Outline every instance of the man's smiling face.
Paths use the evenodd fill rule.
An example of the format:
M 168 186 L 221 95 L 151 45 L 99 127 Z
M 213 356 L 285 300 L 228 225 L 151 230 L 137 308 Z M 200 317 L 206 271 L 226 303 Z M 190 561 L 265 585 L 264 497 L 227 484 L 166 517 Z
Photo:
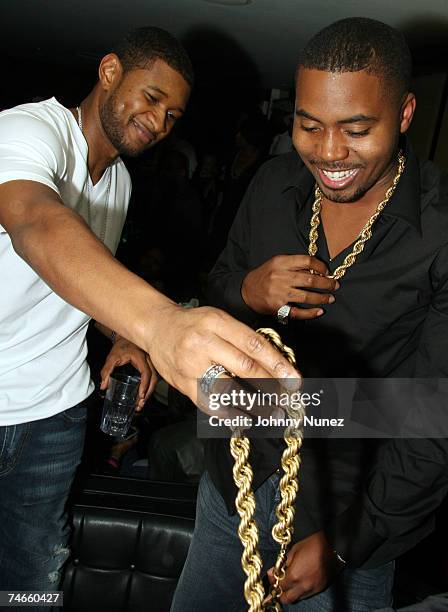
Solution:
M 107 137 L 119 154 L 134 156 L 153 146 L 168 135 L 176 122 L 183 115 L 190 93 L 190 87 L 181 74 L 172 68 L 162 60 L 155 60 L 146 68 L 136 68 L 123 73 L 109 93 L 107 98 L 100 109 L 100 116 L 103 129 Z
M 378 77 L 364 70 L 356 72 L 331 72 L 300 67 L 298 72 L 296 86 L 296 104 L 293 140 L 295 148 L 314 177 L 325 197 L 331 201 L 344 203 L 358 201 L 373 187 L 388 187 L 396 169 L 396 154 L 400 132 L 405 131 L 410 122 L 403 122 L 402 115 L 403 104 L 393 92 L 388 92 L 384 82 Z

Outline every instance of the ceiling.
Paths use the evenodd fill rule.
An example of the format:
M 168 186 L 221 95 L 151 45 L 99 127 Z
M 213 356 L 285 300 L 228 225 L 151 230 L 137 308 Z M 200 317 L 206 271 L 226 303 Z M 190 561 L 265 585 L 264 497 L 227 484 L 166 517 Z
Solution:
M 1 37 L 0 48 L 9 55 L 69 63 L 94 64 L 128 28 L 146 25 L 155 25 L 169 30 L 185 42 L 197 64 L 202 62 L 204 70 L 214 72 L 214 79 L 219 80 L 219 70 L 229 70 L 243 76 L 252 72 L 264 87 L 286 88 L 290 86 L 298 53 L 306 40 L 322 27 L 338 19 L 349 16 L 365 16 L 379 19 L 404 30 L 414 46 L 444 44 L 448 37 L 448 0 L 254 0 L 247 6 L 223 6 L 200 0 L 0 0 Z

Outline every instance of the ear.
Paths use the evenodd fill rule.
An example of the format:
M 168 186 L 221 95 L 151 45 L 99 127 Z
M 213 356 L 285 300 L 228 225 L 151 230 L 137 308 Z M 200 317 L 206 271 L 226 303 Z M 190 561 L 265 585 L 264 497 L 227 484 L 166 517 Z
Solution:
M 116 85 L 121 79 L 123 73 L 123 69 L 120 61 L 117 55 L 113 53 L 110 53 L 103 57 L 100 63 L 99 70 L 99 81 L 105 91 L 108 91 Z
M 402 104 L 400 114 L 400 133 L 405 133 L 409 128 L 413 118 L 416 107 L 416 99 L 414 93 L 408 93 L 405 98 Z

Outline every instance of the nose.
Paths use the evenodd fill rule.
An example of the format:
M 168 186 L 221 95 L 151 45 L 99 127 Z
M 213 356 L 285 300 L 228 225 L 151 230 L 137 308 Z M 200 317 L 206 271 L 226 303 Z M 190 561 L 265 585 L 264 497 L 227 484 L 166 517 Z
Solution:
M 152 124 L 154 133 L 162 135 L 166 133 L 167 129 L 167 121 L 166 114 L 164 110 L 160 108 L 156 108 L 151 110 L 148 114 L 150 123 Z
M 339 132 L 334 130 L 324 130 L 319 143 L 318 144 L 319 149 L 318 154 L 321 159 L 328 162 L 331 162 L 343 160 L 347 158 L 349 154 L 348 148 Z

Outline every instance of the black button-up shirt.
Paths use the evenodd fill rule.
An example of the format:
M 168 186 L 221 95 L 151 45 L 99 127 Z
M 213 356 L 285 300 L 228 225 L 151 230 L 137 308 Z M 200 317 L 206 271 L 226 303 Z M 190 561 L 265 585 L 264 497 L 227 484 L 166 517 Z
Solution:
M 295 349 L 299 367 L 305 377 L 362 378 L 405 378 L 448 377 L 448 178 L 430 162 L 418 162 L 409 145 L 405 145 L 406 168 L 394 194 L 374 226 L 371 239 L 341 280 L 335 303 L 325 307 L 325 314 L 313 320 L 290 322 L 287 328 L 278 328 L 285 342 Z M 262 167 L 250 185 L 229 235 L 227 245 L 210 274 L 209 291 L 211 302 L 252 326 L 265 325 L 276 327 L 275 318 L 258 315 L 246 306 L 241 296 L 241 284 L 247 273 L 276 255 L 307 254 L 314 180 L 295 152 L 274 158 Z M 378 444 L 370 445 L 364 440 L 305 440 L 301 473 L 301 487 L 297 502 L 295 536 L 299 539 L 327 525 L 354 501 L 362 488 Z M 227 449 L 229 441 L 219 440 L 208 443 L 208 470 L 231 512 L 236 491 L 231 476 L 232 460 Z M 282 445 L 275 440 L 254 440 L 251 459 L 255 474 L 254 487 L 258 486 L 278 468 Z M 383 529 L 381 534 L 370 533 L 361 546 L 366 550 L 380 546 L 370 565 L 382 563 L 410 545 L 412 538 L 381 550 L 385 537 Z M 323 229 L 320 225 L 317 257 L 326 263 L 331 272 L 341 264 L 353 245 L 330 261 Z M 428 531 L 416 509 L 415 522 L 407 520 L 402 532 L 416 529 L 413 542 Z M 355 532 L 351 523 L 352 531 L 342 536 L 337 528 L 333 538 L 343 552 L 350 548 L 348 540 Z M 360 538 L 366 530 L 374 531 L 370 519 L 370 508 L 359 523 L 361 531 L 353 537 Z M 387 471 L 394 468 L 381 456 L 378 468 L 383 470 L 386 482 Z M 407 467 L 410 472 L 420 470 L 419 462 L 409 461 Z M 387 505 L 387 494 L 382 496 L 382 502 Z

